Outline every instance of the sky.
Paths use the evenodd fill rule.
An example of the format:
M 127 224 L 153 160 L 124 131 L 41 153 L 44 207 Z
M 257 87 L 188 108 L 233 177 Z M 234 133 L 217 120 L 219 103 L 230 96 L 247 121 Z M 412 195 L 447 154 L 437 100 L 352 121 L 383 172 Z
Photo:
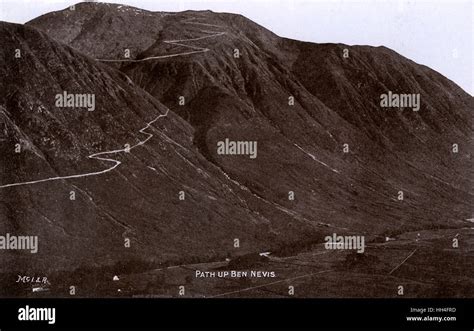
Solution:
M 474 96 L 474 76 L 473 67 L 474 43 L 473 0 L 302 0 L 210 0 L 114 0 L 105 2 L 120 3 L 154 11 L 180 11 L 188 9 L 238 13 L 243 15 L 283 37 L 319 43 L 331 42 L 352 45 L 360 45 L 385 46 L 418 63 L 426 65 L 439 72 L 459 85 L 467 92 Z M 0 21 L 24 23 L 42 14 L 56 10 L 60 10 L 80 1 L 74 0 L 0 0 Z

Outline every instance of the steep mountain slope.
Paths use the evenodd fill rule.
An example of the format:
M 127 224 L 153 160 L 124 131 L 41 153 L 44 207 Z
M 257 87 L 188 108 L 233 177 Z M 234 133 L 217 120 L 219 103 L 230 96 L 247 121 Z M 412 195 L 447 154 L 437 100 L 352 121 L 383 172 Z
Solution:
M 328 223 L 358 231 L 394 231 L 403 225 L 413 229 L 427 227 L 450 226 L 469 217 L 472 199 L 471 118 L 472 98 L 454 84 L 430 69 L 416 64 L 385 48 L 326 44 L 320 45 L 283 39 L 239 15 L 189 11 L 172 15 L 151 14 L 161 18 L 159 36 L 151 30 L 145 37 L 157 39 L 131 62 L 119 57 L 109 64 L 117 66 L 139 85 L 179 114 L 195 128 L 194 142 L 204 156 L 258 196 L 291 209 L 313 222 Z M 217 156 L 216 142 L 225 140 L 254 140 L 258 142 L 258 157 L 254 160 L 244 156 Z M 407 109 L 381 109 L 380 95 L 387 92 L 420 94 L 421 106 L 418 112 Z M 122 15 L 116 5 L 79 5 L 77 10 L 89 11 L 93 7 L 108 11 L 108 15 Z M 57 16 L 45 16 L 29 24 L 41 29 L 57 24 Z M 103 27 L 94 23 L 97 28 L 89 36 L 89 45 L 99 45 Z M 198 49 L 207 50 L 191 56 L 152 58 Z M 287 191 L 296 191 L 296 201 L 288 201 Z M 61 28 L 71 25 L 62 12 Z M 404 191 L 405 201 L 397 202 L 398 191 Z M 453 143 L 460 145 L 459 153 L 451 153 Z M 48 29 L 52 36 L 66 42 L 57 32 Z M 101 57 L 101 50 L 90 51 L 97 58 Z M 180 95 L 186 99 L 185 105 L 179 106 Z M 295 97 L 295 105 L 289 105 L 289 97 Z M 349 49 L 349 58 L 343 57 L 344 49 Z M 348 144 L 349 153 L 344 153 L 344 144 Z M 126 39 L 119 47 L 126 47 Z M 237 49 L 240 57 L 234 57 Z
M 16 235 L 38 235 L 39 253 L 32 255 L 28 252 L 5 251 L 0 254 L 3 291 L 14 291 L 15 274 L 49 273 L 53 270 L 74 270 L 81 266 L 99 267 L 132 261 L 130 265 L 176 262 L 205 259 L 221 259 L 236 252 L 233 248 L 233 239 L 238 238 L 242 241 L 240 253 L 263 249 L 278 243 L 275 239 L 293 217 L 271 205 L 259 206 L 257 199 L 227 178 L 225 174 L 199 154 L 192 144 L 193 128 L 117 71 L 48 38 L 45 34 L 31 28 L 1 22 L 0 31 L 2 50 L 0 72 L 2 76 L 0 100 L 1 128 L 0 146 L 2 153 L 0 184 L 1 215 L 0 232 Z M 96 105 L 94 112 L 78 107 L 56 108 L 55 95 L 64 93 L 89 93 L 95 95 Z M 303 223 L 281 241 L 308 237 L 312 231 L 308 224 Z M 179 191 L 185 192 L 185 200 L 179 200 Z M 20 59 L 14 56 L 17 49 L 22 50 Z M 131 239 L 130 248 L 125 246 L 125 239 Z M 17 143 L 22 148 L 16 153 Z M 124 147 L 130 145 L 129 154 Z

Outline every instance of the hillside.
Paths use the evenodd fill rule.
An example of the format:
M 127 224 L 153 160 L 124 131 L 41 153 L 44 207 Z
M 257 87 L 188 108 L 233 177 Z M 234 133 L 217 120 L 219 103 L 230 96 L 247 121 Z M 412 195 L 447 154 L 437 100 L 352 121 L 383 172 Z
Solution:
M 10 255 L 8 261 L 24 261 L 17 267 L 60 271 L 120 264 L 131 274 L 139 265 L 148 270 L 166 263 L 179 265 L 207 261 L 218 262 L 241 255 L 266 251 L 295 256 L 322 243 L 325 236 L 336 234 L 364 235 L 369 243 L 379 243 L 389 238 L 408 238 L 414 245 L 413 233 L 421 232 L 433 240 L 433 234 L 465 231 L 472 216 L 473 186 L 472 165 L 472 97 L 442 75 L 385 47 L 308 43 L 282 38 L 238 14 L 189 11 L 178 13 L 152 12 L 121 5 L 82 2 L 74 7 L 41 16 L 22 26 L 2 23 L 1 43 L 10 53 L 20 45 L 24 55 L 20 60 L 3 53 L 0 104 L 5 120 L 1 151 L 8 154 L 17 140 L 25 141 L 28 150 L 2 163 L 1 185 L 74 174 L 97 172 L 121 162 L 115 169 L 99 175 L 55 180 L 37 184 L 0 188 L 3 214 L 7 215 L 3 230 L 41 233 L 45 256 L 33 265 L 29 256 Z M 96 94 L 97 110 L 91 111 L 57 109 L 52 102 L 55 95 L 64 91 Z M 256 156 L 220 154 L 218 145 L 225 141 L 257 142 Z M 419 107 L 381 107 L 381 96 L 389 93 L 419 95 Z M 128 153 L 103 153 L 145 141 L 148 133 L 154 135 Z M 449 242 L 426 247 L 427 251 L 449 249 Z M 471 254 L 466 241 L 466 251 L 448 259 L 464 259 Z M 68 201 L 70 190 L 81 192 L 75 202 Z M 132 238 L 132 248 L 123 248 L 124 238 Z M 179 191 L 185 191 L 186 200 L 179 200 Z M 233 247 L 236 238 L 242 247 Z
M 1 223 L 1 232 L 39 235 L 40 249 L 35 256 L 13 252 L 2 254 L 2 272 L 43 272 L 54 269 L 74 270 L 83 265 L 92 266 L 112 265 L 124 260 L 158 264 L 168 261 L 225 257 L 231 251 L 233 237 L 242 239 L 244 252 L 267 246 L 275 236 L 268 229 L 274 226 L 276 232 L 286 218 L 285 213 L 268 208 L 268 212 L 281 217 L 270 224 L 269 220 L 247 205 L 257 201 L 227 178 L 225 174 L 202 157 L 190 142 L 194 129 L 183 120 L 129 80 L 125 75 L 93 60 L 31 28 L 1 22 L 1 43 L 6 51 L 2 55 L 0 71 L 2 75 L 0 102 L 2 117 L 1 145 L 2 155 L 0 183 L 1 213 L 5 221 Z M 61 108 L 55 106 L 55 95 L 64 93 L 93 93 L 97 100 L 94 112 L 79 107 Z M 23 51 L 20 59 L 10 56 L 17 47 Z M 131 240 L 131 248 L 124 248 L 125 237 Z M 186 194 L 184 201 L 179 199 L 180 190 Z M 132 147 L 129 154 L 124 149 L 127 143 Z M 16 143 L 22 147 L 19 153 L 15 152 Z M 262 241 L 252 241 L 258 235 Z M 208 236 L 212 228 L 212 241 Z M 304 231 L 304 225 L 297 233 Z

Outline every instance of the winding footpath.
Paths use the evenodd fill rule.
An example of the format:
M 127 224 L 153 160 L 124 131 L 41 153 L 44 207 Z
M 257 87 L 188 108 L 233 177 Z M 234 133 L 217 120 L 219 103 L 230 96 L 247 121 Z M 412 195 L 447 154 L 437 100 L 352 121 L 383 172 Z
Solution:
M 163 41 L 163 43 L 178 46 L 190 48 L 192 50 L 185 52 L 167 55 L 160 55 L 148 57 L 141 59 L 95 59 L 102 62 L 141 62 L 166 58 L 189 55 L 199 53 L 204 53 L 210 51 L 209 48 L 194 46 L 183 44 L 183 42 L 196 41 L 221 36 L 225 34 L 225 32 L 203 30 L 199 30 L 199 32 L 207 33 L 208 35 L 200 37 L 188 39 L 168 40 Z M 189 22 L 194 19 L 189 19 L 185 21 L 184 20 L 183 24 L 192 24 L 201 25 L 220 28 L 221 26 L 211 24 L 196 22 Z
M 147 141 L 153 137 L 153 134 L 144 131 L 147 129 L 154 123 L 159 119 L 168 115 L 169 109 L 168 109 L 165 114 L 161 114 L 151 121 L 147 123 L 145 127 L 139 130 L 140 133 L 147 135 L 146 139 L 140 141 L 136 144 L 127 148 L 101 152 L 92 154 L 87 157 L 93 159 L 115 163 L 112 166 L 104 170 L 93 172 L 73 175 L 52 177 L 38 180 L 1 185 L 0 184 L 0 189 L 3 188 L 35 184 L 40 183 L 58 180 L 62 180 L 94 176 L 106 173 L 111 171 L 118 167 L 122 162 L 118 160 L 114 159 L 101 157 L 103 155 L 123 153 L 128 153 L 133 149 L 139 146 L 144 145 Z
M 89 159 L 94 159 L 113 163 L 113 165 L 103 170 L 92 172 L 72 175 L 51 177 L 37 180 L 0 185 L 0 189 L 11 187 L 31 185 L 41 183 L 53 181 L 80 178 L 104 174 L 117 168 L 122 162 L 112 158 L 103 156 L 129 152 L 135 148 L 143 145 L 154 136 L 152 133 L 145 132 L 151 125 L 161 118 L 167 116 L 169 112 L 168 108 L 166 113 L 158 116 L 151 121 L 143 128 L 139 130 L 139 132 L 148 136 L 131 147 L 95 153 L 88 156 Z M 130 59 L 118 60 L 95 59 L 98 61 L 109 62 L 137 62 L 182 56 L 198 53 L 204 53 L 210 50 L 206 48 L 182 44 L 183 42 L 196 41 L 223 35 L 226 32 L 218 32 L 203 30 L 198 31 L 212 34 L 196 38 L 176 40 L 166 40 L 164 43 L 186 47 L 192 49 L 191 51 L 168 55 L 153 56 L 137 60 Z M 194 19 L 190 19 L 182 23 L 187 24 L 194 24 L 215 27 L 221 27 L 219 26 L 205 23 L 195 22 L 188 22 Z

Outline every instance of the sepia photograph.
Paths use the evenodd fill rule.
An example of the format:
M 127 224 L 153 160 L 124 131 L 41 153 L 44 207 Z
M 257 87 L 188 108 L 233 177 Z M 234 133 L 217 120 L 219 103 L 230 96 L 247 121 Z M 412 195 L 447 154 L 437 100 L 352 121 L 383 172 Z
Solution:
M 218 299 L 255 301 L 324 300 L 430 300 L 449 299 L 472 303 L 474 296 L 474 237 L 473 34 L 473 1 L 445 1 L 255 0 L 251 1 L 141 0 L 90 1 L 66 0 L 0 0 L 0 301 L 19 300 L 13 318 L 26 328 L 32 320 L 42 326 L 55 325 L 60 310 L 34 305 L 35 300 L 54 299 L 71 304 L 85 298 L 113 303 L 120 299 L 171 303 L 178 299 L 199 299 L 202 303 Z M 432 305 L 408 308 L 400 317 L 412 327 L 434 325 L 447 329 L 456 322 L 456 305 Z

